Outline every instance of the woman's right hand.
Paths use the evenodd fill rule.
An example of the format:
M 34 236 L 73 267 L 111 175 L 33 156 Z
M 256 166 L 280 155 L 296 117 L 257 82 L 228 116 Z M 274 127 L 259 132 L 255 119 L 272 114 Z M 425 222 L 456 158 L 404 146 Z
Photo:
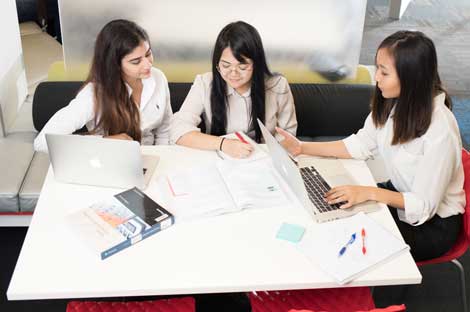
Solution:
M 292 156 L 296 156 L 302 153 L 302 142 L 299 140 L 294 136 L 288 132 L 280 128 L 276 127 L 276 129 L 277 133 L 281 135 L 283 138 L 283 140 L 279 142 Z
M 106 138 L 116 139 L 125 140 L 132 140 L 134 139 L 125 133 L 120 133 L 120 134 L 105 136 L 103 137 Z
M 223 141 L 222 146 L 222 151 L 232 157 L 237 158 L 245 158 L 247 157 L 253 152 L 254 148 L 250 144 L 244 143 L 238 140 L 234 139 L 227 139 L 227 138 Z

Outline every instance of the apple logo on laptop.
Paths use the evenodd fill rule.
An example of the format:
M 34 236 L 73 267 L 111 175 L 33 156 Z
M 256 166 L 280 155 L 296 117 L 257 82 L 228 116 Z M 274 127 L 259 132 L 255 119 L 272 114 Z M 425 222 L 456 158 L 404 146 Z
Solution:
M 91 166 L 92 167 L 98 169 L 102 167 L 102 164 L 99 158 L 97 157 L 93 158 L 92 158 L 89 162 Z

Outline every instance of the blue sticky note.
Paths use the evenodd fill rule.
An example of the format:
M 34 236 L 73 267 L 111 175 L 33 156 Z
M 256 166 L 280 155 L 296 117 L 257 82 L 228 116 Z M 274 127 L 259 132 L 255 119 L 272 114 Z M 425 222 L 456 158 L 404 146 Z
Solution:
M 305 231 L 305 228 L 301 226 L 293 224 L 283 223 L 279 229 L 276 235 L 276 238 L 286 240 L 291 242 L 296 243 L 300 241 Z

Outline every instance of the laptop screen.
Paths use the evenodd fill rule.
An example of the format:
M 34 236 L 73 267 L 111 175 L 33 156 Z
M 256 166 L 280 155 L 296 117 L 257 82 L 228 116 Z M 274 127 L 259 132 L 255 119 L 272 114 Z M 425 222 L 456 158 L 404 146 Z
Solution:
M 263 136 L 268 148 L 268 154 L 270 155 L 274 167 L 291 189 L 302 205 L 306 208 L 312 206 L 310 201 L 302 178 L 298 168 L 291 159 L 286 151 L 266 128 L 258 118 L 258 122 Z

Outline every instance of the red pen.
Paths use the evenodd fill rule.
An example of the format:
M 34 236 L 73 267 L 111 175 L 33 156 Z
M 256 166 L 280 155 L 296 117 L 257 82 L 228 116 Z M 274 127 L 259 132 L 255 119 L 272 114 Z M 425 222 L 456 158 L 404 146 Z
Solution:
M 365 240 L 366 232 L 364 228 L 363 227 L 361 232 L 362 242 L 362 251 L 363 255 L 365 255 L 367 251 L 365 245 Z
M 241 133 L 235 132 L 235 134 L 237 137 L 242 143 L 249 144 L 243 137 L 242 135 L 239 134 Z

